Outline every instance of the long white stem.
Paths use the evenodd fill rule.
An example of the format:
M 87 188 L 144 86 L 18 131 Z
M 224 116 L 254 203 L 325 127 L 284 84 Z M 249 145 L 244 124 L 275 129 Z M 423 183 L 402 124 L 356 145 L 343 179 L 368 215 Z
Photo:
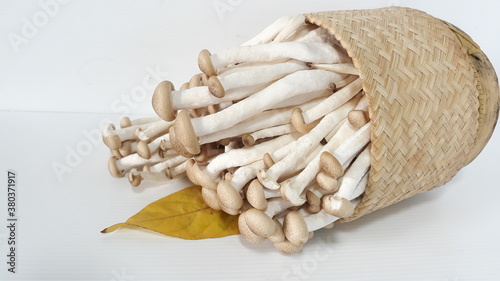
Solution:
M 315 107 L 303 112 L 303 117 L 305 122 L 309 123 L 325 115 L 333 110 L 337 108 L 351 99 L 362 89 L 362 83 L 361 79 L 357 79 L 345 87 L 333 94 L 329 97 L 323 102 Z
M 273 42 L 282 42 L 284 41 L 299 29 L 304 26 L 306 26 L 305 17 L 304 15 L 295 15 L 297 16 L 293 16 L 290 20 L 283 28 L 274 39 Z
M 212 54 L 210 58 L 215 69 L 238 62 L 270 61 L 289 58 L 306 62 L 319 63 L 336 63 L 341 62 L 341 58 L 337 51 L 330 44 L 313 42 L 281 42 L 277 43 L 272 43 L 256 45 L 235 47 L 228 49 L 216 54 Z
M 207 167 L 207 171 L 210 176 L 214 179 L 218 177 L 221 171 L 231 167 L 236 167 L 246 165 L 261 159 L 265 153 L 269 151 L 273 151 L 291 141 L 294 139 L 292 135 L 284 135 L 269 141 L 261 143 L 257 145 L 250 147 L 246 147 L 238 149 L 233 149 L 228 152 L 219 155 L 213 159 Z
M 201 136 L 228 128 L 250 117 L 266 110 L 271 109 L 282 101 L 303 93 L 312 92 L 328 88 L 331 83 L 333 83 L 339 79 L 339 75 L 334 73 L 322 70 L 305 70 L 295 72 L 277 81 L 266 88 L 231 106 L 217 113 L 191 120 L 194 131 L 197 136 Z
M 254 37 L 243 44 L 243 46 L 248 45 L 252 45 L 268 43 L 272 41 L 289 22 L 292 17 L 293 19 L 293 16 L 288 16 L 284 17 L 281 17 L 267 27 Z

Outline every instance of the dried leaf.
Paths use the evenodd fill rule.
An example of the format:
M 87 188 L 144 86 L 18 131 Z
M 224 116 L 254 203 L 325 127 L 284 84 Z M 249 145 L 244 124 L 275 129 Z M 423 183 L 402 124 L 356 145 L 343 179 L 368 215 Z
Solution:
M 196 239 L 215 238 L 239 234 L 238 223 L 238 216 L 229 215 L 221 211 L 215 210 L 206 205 L 202 197 L 200 186 L 191 186 L 151 203 L 124 223 L 119 223 L 102 230 L 101 233 L 108 233 L 122 227 L 140 227 L 155 231 L 166 235 L 188 239 Z

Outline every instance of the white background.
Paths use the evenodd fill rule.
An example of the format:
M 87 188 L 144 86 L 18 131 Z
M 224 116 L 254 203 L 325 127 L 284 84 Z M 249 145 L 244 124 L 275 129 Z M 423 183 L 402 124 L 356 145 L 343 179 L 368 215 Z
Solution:
M 117 123 L 122 115 L 144 116 L 153 115 L 150 103 L 151 90 L 159 80 L 170 79 L 177 87 L 197 72 L 196 59 L 199 51 L 205 47 L 213 52 L 243 43 L 279 17 L 306 12 L 360 8 L 375 8 L 393 5 L 414 7 L 455 24 L 471 35 L 489 57 L 496 69 L 500 69 L 499 1 L 406 1 L 402 0 L 360 1 L 259 1 L 240 0 L 174 1 L 21 1 L 0 1 L 0 188 L 0 280 L 237 280 L 319 280 L 500 280 L 500 185 L 497 177 L 500 171 L 500 133 L 498 129 L 482 154 L 444 187 L 412 198 L 347 224 L 336 225 L 332 230 L 320 230 L 299 255 L 282 255 L 268 243 L 253 245 L 236 236 L 219 239 L 188 241 L 137 230 L 122 230 L 105 235 L 98 232 L 105 227 L 125 220 L 149 203 L 189 185 L 185 178 L 160 185 L 149 184 L 137 189 L 131 188 L 126 180 L 111 178 L 105 166 L 110 153 L 99 139 L 98 131 L 105 122 Z M 6 172 L 9 168 L 18 171 L 17 274 L 7 272 Z M 67 170 L 56 172 L 53 165 L 65 165 Z

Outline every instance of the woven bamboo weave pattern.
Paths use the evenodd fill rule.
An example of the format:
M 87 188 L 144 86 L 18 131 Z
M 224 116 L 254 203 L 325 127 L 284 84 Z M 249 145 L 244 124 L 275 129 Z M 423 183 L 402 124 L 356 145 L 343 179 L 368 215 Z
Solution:
M 326 12 L 305 15 L 309 22 L 324 27 L 336 37 L 347 51 L 360 72 L 364 90 L 369 100 L 369 113 L 372 124 L 372 160 L 368 187 L 353 216 L 346 220 L 351 220 L 409 197 L 445 184 L 479 152 L 474 148 L 479 128 L 479 97 L 474 68 L 459 39 L 446 23 L 420 11 L 406 8 L 393 7 L 384 9 Z

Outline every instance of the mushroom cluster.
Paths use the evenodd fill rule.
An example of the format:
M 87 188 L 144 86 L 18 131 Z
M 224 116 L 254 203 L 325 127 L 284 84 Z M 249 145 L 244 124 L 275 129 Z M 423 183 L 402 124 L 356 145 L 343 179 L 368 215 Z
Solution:
M 198 63 L 201 73 L 195 75 L 177 91 L 169 80 L 161 82 L 153 92 L 152 107 L 159 117 L 131 120 L 125 116 L 120 122 L 120 130 L 110 123 L 103 131 L 103 140 L 113 153 L 108 163 L 111 175 L 118 177 L 126 176 L 134 187 L 145 181 L 164 181 L 183 174 L 195 184 L 201 185 L 204 201 L 212 208 L 239 216 L 239 231 L 248 241 L 258 243 L 268 239 L 283 253 L 299 252 L 316 229 L 332 227 L 334 221 L 351 215 L 365 189 L 370 165 L 370 124 L 368 116 L 368 103 L 363 92 L 361 80 L 349 57 L 337 40 L 324 29 L 306 22 L 303 15 L 281 18 L 243 45 L 212 54 L 206 50 L 199 52 Z

